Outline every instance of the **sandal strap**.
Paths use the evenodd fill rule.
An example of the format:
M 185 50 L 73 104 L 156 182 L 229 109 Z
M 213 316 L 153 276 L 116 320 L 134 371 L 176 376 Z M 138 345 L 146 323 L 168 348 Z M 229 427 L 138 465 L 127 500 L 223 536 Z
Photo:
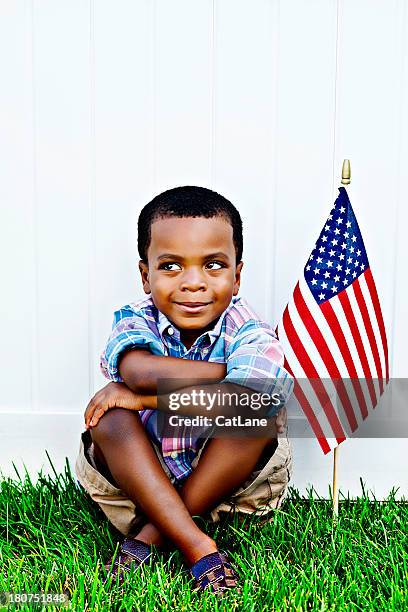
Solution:
M 233 569 L 226 553 L 215 552 L 207 555 L 198 561 L 190 568 L 190 572 L 195 581 L 195 586 L 194 591 L 201 591 L 208 589 L 220 593 L 232 588 L 239 590 L 237 586 L 238 577 Z
M 120 548 L 121 552 L 135 559 L 141 563 L 146 561 L 152 554 L 151 547 L 146 543 L 136 539 L 126 538 L 123 542 Z
M 123 573 L 129 572 L 132 563 L 137 567 L 138 567 L 148 561 L 153 554 L 149 545 L 137 539 L 126 538 L 120 547 L 118 553 L 115 558 L 111 557 L 108 562 L 104 566 L 105 570 L 115 579 L 120 570 L 120 578 L 123 579 Z

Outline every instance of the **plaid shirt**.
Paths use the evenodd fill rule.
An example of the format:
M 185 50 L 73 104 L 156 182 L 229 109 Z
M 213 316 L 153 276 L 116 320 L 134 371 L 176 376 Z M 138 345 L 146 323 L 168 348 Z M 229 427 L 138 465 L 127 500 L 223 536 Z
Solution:
M 115 312 L 112 331 L 100 360 L 101 371 L 110 381 L 123 382 L 118 371 L 118 358 L 123 351 L 135 347 L 145 348 L 156 355 L 177 357 L 187 359 L 222 363 L 226 363 L 227 374 L 222 382 L 234 382 L 263 393 L 280 394 L 281 405 L 285 404 L 292 391 L 293 379 L 283 367 L 284 358 L 282 348 L 271 326 L 259 318 L 243 298 L 234 298 L 212 329 L 200 335 L 188 351 L 180 339 L 180 332 L 154 305 L 150 297 L 124 306 Z M 191 463 L 196 455 L 204 439 L 185 429 L 183 437 L 173 438 L 160 437 L 157 428 L 157 410 L 146 409 L 139 412 L 143 424 L 153 441 L 161 448 L 164 461 L 172 473 L 178 480 L 182 480 L 192 472 Z

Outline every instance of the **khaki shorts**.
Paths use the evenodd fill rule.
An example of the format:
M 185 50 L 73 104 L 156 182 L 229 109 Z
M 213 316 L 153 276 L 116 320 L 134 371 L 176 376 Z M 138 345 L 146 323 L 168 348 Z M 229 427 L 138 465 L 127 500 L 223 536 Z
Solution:
M 237 512 L 244 515 L 253 514 L 263 517 L 264 521 L 272 520 L 273 511 L 280 506 L 287 492 L 288 483 L 292 472 L 292 459 L 290 443 L 287 437 L 280 437 L 275 452 L 262 468 L 252 472 L 248 480 L 232 494 L 213 509 L 208 516 L 213 522 L 219 522 L 221 513 L 232 513 Z M 91 497 L 100 507 L 111 523 L 124 535 L 135 535 L 139 524 L 145 520 L 142 510 L 133 503 L 121 489 L 117 488 L 110 482 L 97 470 L 93 457 L 93 443 L 89 430 L 81 434 L 79 453 L 76 460 L 75 469 L 78 481 Z M 163 460 L 160 449 L 152 442 L 160 463 L 173 485 L 176 480 Z M 192 463 L 193 470 L 197 465 L 204 448 L 210 438 L 207 438 Z

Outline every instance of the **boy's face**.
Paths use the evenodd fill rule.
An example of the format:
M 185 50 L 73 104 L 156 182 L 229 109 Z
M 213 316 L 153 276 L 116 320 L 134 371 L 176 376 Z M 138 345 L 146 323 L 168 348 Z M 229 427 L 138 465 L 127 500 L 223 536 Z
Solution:
M 206 330 L 210 329 L 229 304 L 233 295 L 238 295 L 242 262 L 236 265 L 236 255 L 233 239 L 233 229 L 229 222 L 222 217 L 207 218 L 197 217 L 178 218 L 174 217 L 156 220 L 151 227 L 151 241 L 148 251 L 148 265 L 141 261 L 139 265 L 144 291 L 151 294 L 154 304 L 182 333 L 182 339 L 185 344 L 190 346 L 198 336 Z

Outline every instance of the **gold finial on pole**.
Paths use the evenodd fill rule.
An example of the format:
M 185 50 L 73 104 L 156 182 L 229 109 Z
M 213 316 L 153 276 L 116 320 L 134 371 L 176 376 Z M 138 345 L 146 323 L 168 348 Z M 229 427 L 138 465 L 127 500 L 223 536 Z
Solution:
M 350 184 L 351 178 L 350 161 L 346 158 L 343 162 L 341 183 L 345 185 L 346 185 Z

